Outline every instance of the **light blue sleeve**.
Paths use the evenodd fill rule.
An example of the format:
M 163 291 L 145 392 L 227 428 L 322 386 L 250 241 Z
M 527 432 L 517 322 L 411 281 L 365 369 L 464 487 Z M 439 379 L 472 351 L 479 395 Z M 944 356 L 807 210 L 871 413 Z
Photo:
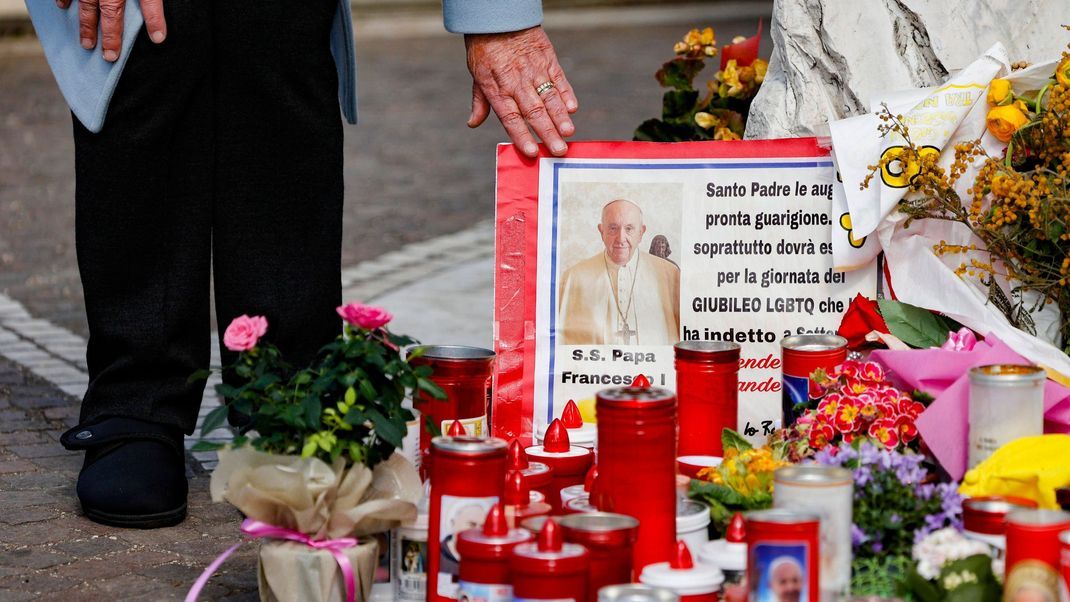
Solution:
M 445 26 L 448 31 L 455 33 L 498 33 L 516 31 L 540 25 L 543 17 L 541 0 L 443 0 L 443 11 Z
M 61 92 L 76 117 L 90 131 L 96 133 L 102 129 L 110 100 L 143 23 L 143 18 L 138 2 L 128 2 L 125 9 L 122 47 L 119 58 L 114 64 L 104 61 L 99 43 L 94 50 L 85 50 L 80 46 L 79 33 L 78 4 L 77 0 L 66 10 L 59 9 L 53 1 L 39 0 L 26 0 L 27 8 L 36 33 Z

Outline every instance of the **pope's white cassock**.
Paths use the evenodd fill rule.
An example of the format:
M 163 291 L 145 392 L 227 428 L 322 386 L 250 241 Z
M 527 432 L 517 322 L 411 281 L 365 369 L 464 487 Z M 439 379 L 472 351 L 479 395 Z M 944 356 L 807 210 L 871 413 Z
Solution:
M 679 299 L 680 283 L 679 268 L 671 262 L 642 251 L 636 251 L 625 266 L 617 266 L 602 251 L 564 271 L 559 288 L 559 320 L 556 333 L 560 344 L 573 344 L 673 345 L 679 341 Z

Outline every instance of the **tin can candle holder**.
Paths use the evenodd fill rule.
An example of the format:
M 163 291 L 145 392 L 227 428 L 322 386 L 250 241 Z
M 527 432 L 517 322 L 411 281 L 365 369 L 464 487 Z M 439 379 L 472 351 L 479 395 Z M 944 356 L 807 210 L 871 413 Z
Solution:
M 788 599 L 812 602 L 820 601 L 820 518 L 818 514 L 780 509 L 771 509 L 745 513 L 748 557 L 747 562 L 747 578 L 750 600 L 767 600 Z
M 797 405 L 811 405 L 823 396 L 823 391 L 810 379 L 810 375 L 818 369 L 830 370 L 846 360 L 847 352 L 847 340 L 837 335 L 825 334 L 804 334 L 785 338 L 781 341 L 782 361 L 782 419 L 781 426 L 787 427 L 793 424 L 800 414 L 794 410 Z
M 641 584 L 627 584 L 625 585 L 613 585 L 604 587 L 598 591 L 597 602 L 679 602 L 679 596 L 669 590 L 662 588 L 657 588 Z
M 679 430 L 678 441 L 678 454 L 682 456 L 723 456 L 721 435 L 724 428 L 738 429 L 738 380 L 740 345 L 733 342 L 711 341 L 683 341 L 675 344 L 676 393 L 677 397 Z
M 633 549 L 638 531 L 639 521 L 632 517 L 613 513 L 594 512 L 592 513 L 568 515 L 557 519 L 566 541 L 584 546 L 590 554 L 588 578 L 588 599 L 595 600 L 600 589 L 608 585 L 630 583 L 633 577 Z
M 1007 515 L 1007 550 L 1005 562 L 1004 602 L 1017 602 L 1020 593 L 1028 592 L 1036 596 L 1028 599 L 1041 599 L 1060 600 L 1061 562 L 1060 537 L 1062 532 L 1070 529 L 1070 513 L 1056 510 L 1014 510 Z
M 1034 501 L 1022 498 L 999 496 L 987 496 L 965 499 L 962 504 L 963 508 L 963 536 L 984 543 L 988 546 L 995 557 L 1000 558 L 1004 557 L 1006 549 L 1006 517 L 1010 512 L 1020 509 L 1034 509 L 1038 506 Z
M 500 504 L 495 504 L 487 515 L 482 527 L 461 532 L 458 536 L 458 547 L 461 557 L 459 573 L 459 591 L 461 600 L 481 600 L 485 602 L 513 602 L 513 593 L 510 561 L 512 549 L 517 545 L 532 541 L 535 536 L 527 530 L 510 527 L 507 523 L 504 510 Z
M 489 437 L 489 410 L 491 406 L 495 353 L 489 349 L 452 345 L 423 345 L 407 348 L 407 355 L 410 365 L 415 367 L 426 366 L 432 368 L 430 379 L 446 393 L 446 399 L 435 399 L 423 391 L 419 391 L 414 400 L 414 407 L 442 433 L 447 433 L 452 422 L 459 419 L 468 434 L 478 437 Z M 421 432 L 420 446 L 421 454 L 425 460 L 428 456 L 432 435 L 425 427 Z M 421 476 L 426 478 L 430 471 L 428 467 L 421 466 Z
M 680 540 L 677 544 L 671 561 L 652 564 L 643 568 L 638 581 L 644 584 L 667 589 L 677 594 L 682 602 L 718 602 L 724 580 L 724 576 L 718 568 L 712 565 L 695 563 L 686 544 Z
M 431 482 L 429 510 L 427 600 L 435 602 L 456 599 L 460 555 L 457 549 L 457 534 L 465 530 L 482 526 L 483 520 L 491 506 L 500 502 L 503 491 L 507 444 L 502 439 L 467 437 L 435 437 L 431 444 Z
M 548 504 L 542 501 L 532 501 L 532 495 L 522 474 L 516 471 L 508 471 L 503 494 L 503 506 L 507 522 L 509 527 L 518 527 L 523 520 L 532 517 L 550 515 L 552 509 Z
M 813 465 L 796 465 L 777 469 L 774 473 L 773 508 L 812 512 L 820 515 L 821 554 L 820 581 L 821 595 L 826 599 L 838 599 L 848 596 L 851 579 L 852 545 L 851 532 L 853 505 L 853 476 L 850 470 L 837 467 Z
M 565 542 L 560 528 L 552 518 L 547 518 L 533 543 L 520 544 L 513 549 L 511 560 L 514 590 L 514 599 L 518 602 L 555 602 L 566 601 L 585 602 L 587 598 L 587 576 L 589 568 L 589 553 L 583 546 Z
M 547 431 L 543 445 L 532 446 L 526 449 L 527 456 L 551 467 L 551 482 L 543 492 L 554 513 L 560 513 L 562 509 L 560 491 L 566 487 L 583 483 L 585 476 L 593 462 L 593 450 L 571 444 L 568 433 L 559 420 L 555 419 Z
M 543 527 L 550 518 L 557 519 L 561 517 L 541 516 L 524 519 L 521 523 L 521 527 L 531 532 L 537 536 L 541 531 Z
M 1044 387 L 1047 376 L 1043 368 L 1027 365 L 1001 364 L 974 367 L 969 370 L 970 389 L 969 404 L 969 439 L 968 468 L 974 468 L 1007 443 L 1019 438 L 1043 434 L 1044 420 Z
M 601 510 L 633 516 L 640 521 L 634 564 L 637 571 L 649 564 L 668 561 L 672 556 L 675 544 L 676 520 L 676 464 L 675 460 L 676 400 L 671 392 L 657 388 L 622 387 L 600 391 L 596 397 L 596 410 L 599 421 L 599 441 L 600 457 L 598 480 L 599 498 L 596 504 Z

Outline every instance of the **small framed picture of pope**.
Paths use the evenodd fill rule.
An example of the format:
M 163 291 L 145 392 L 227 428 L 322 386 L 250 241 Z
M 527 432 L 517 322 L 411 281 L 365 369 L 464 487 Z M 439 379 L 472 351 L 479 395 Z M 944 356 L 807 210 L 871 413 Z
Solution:
M 680 292 L 681 204 L 682 186 L 663 183 L 569 182 L 561 184 L 558 231 L 557 343 L 564 345 L 671 346 L 680 340 Z

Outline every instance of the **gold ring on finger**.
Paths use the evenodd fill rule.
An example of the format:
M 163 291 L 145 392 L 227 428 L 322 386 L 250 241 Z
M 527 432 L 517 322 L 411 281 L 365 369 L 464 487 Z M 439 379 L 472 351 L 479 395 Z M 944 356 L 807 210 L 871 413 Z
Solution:
M 545 92 L 554 88 L 555 84 L 551 81 L 546 81 L 536 87 L 536 94 L 541 95 Z

